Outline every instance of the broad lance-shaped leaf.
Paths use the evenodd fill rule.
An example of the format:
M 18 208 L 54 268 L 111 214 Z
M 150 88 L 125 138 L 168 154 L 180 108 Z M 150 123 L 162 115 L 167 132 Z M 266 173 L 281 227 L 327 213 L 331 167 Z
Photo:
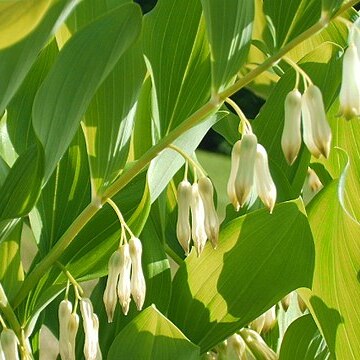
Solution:
M 153 83 L 153 96 L 152 100 L 154 121 L 155 123 L 154 130 L 156 141 L 178 125 L 210 99 L 211 78 L 210 73 L 209 48 L 205 36 L 205 26 L 202 16 L 200 0 L 176 0 L 172 1 L 160 0 L 152 11 L 144 16 L 143 41 L 145 58 Z
M 40 147 L 35 145 L 31 147 L 19 157 L 10 170 L 0 190 L 0 219 L 15 219 L 27 215 L 35 204 L 40 193 L 42 183 L 44 166 L 43 159 L 43 151 Z
M 334 181 L 324 188 L 311 202 L 308 209 L 309 219 L 315 242 L 316 256 L 314 276 L 312 291 L 304 290 L 302 294 L 306 300 L 311 312 L 320 328 L 325 338 L 332 355 L 339 359 L 356 359 L 360 357 L 360 288 L 359 284 L 360 262 L 360 248 L 359 244 L 360 230 L 360 224 L 352 218 L 343 208 L 343 189 L 346 172 L 343 172 L 340 182 Z
M 35 61 L 40 51 L 44 46 L 53 32 L 62 21 L 64 21 L 68 14 L 77 2 L 73 0 L 58 0 L 50 8 L 36 28 L 30 34 L 14 45 L 0 51 L 0 78 L 2 79 L 0 83 L 0 114 L 2 114 L 7 105 L 21 84 L 32 65 Z M 21 8 L 24 9 L 24 2 L 21 0 Z M 30 1 L 32 4 L 36 1 Z M 41 0 L 42 4 L 45 1 Z
M 211 51 L 212 83 L 213 91 L 216 92 L 223 90 L 235 77 L 243 64 L 246 61 L 250 46 L 254 16 L 254 0 L 201 0 L 204 12 L 208 37 L 209 39 Z
M 189 341 L 180 330 L 153 306 L 150 306 L 139 314 L 134 320 L 125 327 L 115 339 L 109 350 L 107 360 L 124 359 L 132 360 L 139 359 L 147 360 L 156 359 L 162 360 L 175 358 L 181 360 L 194 360 L 199 359 L 199 347 Z
M 270 216 L 268 210 L 259 210 L 231 221 L 221 230 L 218 247 L 215 252 L 208 244 L 199 259 L 193 251 L 177 272 L 173 281 L 172 296 L 169 311 L 169 319 L 185 333 L 191 341 L 200 345 L 203 353 L 263 313 L 291 291 L 299 287 L 311 287 L 314 264 L 314 246 L 311 232 L 301 200 L 278 204 Z
M 110 74 L 98 90 L 90 104 L 84 118 L 83 127 L 87 144 L 93 191 L 94 194 L 101 194 L 103 190 L 115 180 L 124 166 L 128 157 L 130 146 L 130 139 L 134 125 L 136 101 L 142 84 L 144 79 L 146 70 L 141 49 L 141 42 L 137 41 L 122 56 Z M 142 134 L 143 137 L 148 135 Z
M 141 13 L 139 7 L 134 4 L 126 4 L 107 13 L 78 32 L 68 41 L 60 53 L 58 59 L 37 93 L 33 108 L 33 123 L 36 134 L 39 138 L 45 150 L 45 180 L 49 178 L 55 168 L 56 164 L 67 149 L 79 126 L 80 121 L 96 91 L 115 65 L 121 56 L 136 39 L 140 33 L 141 25 Z
M 0 32 L 0 49 L 10 46 L 17 42 L 30 33 L 39 24 L 53 0 L 31 0 L 26 2 L 20 1 L 8 1 L 0 3 L 0 23 L 2 24 Z
M 13 147 L 16 154 L 19 155 L 25 151 L 29 147 L 37 142 L 32 125 L 32 108 L 35 96 L 37 91 L 53 64 L 57 56 L 59 51 L 55 41 L 51 41 L 39 54 L 35 62 L 28 73 L 19 89 L 18 90 L 7 107 L 7 118 L 5 119 L 6 123 L 6 132 L 8 133 L 3 135 L 9 137 L 11 144 L 6 144 L 7 147 Z
M 330 354 L 325 342 L 317 327 L 317 326 L 310 313 L 297 319 L 288 327 L 281 345 L 280 351 L 279 360 L 324 360 L 329 359 Z

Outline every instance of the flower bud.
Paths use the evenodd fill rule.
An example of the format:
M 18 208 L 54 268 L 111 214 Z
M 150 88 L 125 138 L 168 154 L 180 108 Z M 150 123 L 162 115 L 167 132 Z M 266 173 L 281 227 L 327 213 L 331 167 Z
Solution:
M 285 312 L 287 311 L 290 305 L 291 297 L 291 293 L 290 293 L 281 299 L 281 303 L 282 307 Z
M 277 321 L 276 314 L 276 306 L 274 306 L 265 312 L 265 318 L 264 325 L 262 331 L 264 333 L 265 333 L 271 330 L 275 325 Z
M 187 180 L 183 180 L 183 181 L 179 183 L 177 190 L 178 210 L 177 230 L 176 228 L 177 238 L 180 244 L 184 250 L 187 256 L 189 252 L 189 247 L 191 236 L 191 230 L 190 226 L 189 215 L 191 199 L 192 194 L 191 185 Z
M 0 340 L 0 360 L 6 360 L 5 357 L 5 355 L 2 349 L 1 342 Z
M 129 244 L 125 244 L 119 248 L 121 261 L 120 266 L 120 273 L 117 291 L 118 296 L 120 304 L 122 308 L 124 315 L 127 315 L 131 299 L 131 284 L 130 280 L 131 272 L 131 261 L 129 248 Z
M 117 296 L 116 289 L 119 277 L 120 271 L 121 260 L 121 256 L 119 251 L 115 251 L 111 256 L 108 263 L 108 276 L 106 286 L 103 297 L 103 300 L 105 307 L 109 323 L 113 321 L 113 318 L 116 306 L 117 300 Z
M 272 179 L 271 174 L 269 169 L 267 152 L 264 147 L 260 144 L 257 145 L 255 168 L 255 180 L 256 190 L 258 195 L 264 204 L 270 211 L 271 214 L 276 203 L 277 192 L 276 187 Z
M 227 186 L 227 193 L 230 201 L 233 205 L 236 211 L 238 211 L 240 207 L 239 203 L 237 199 L 235 188 L 235 181 L 239 166 L 240 148 L 241 140 L 238 140 L 234 145 L 232 149 L 231 156 L 231 169 L 229 178 Z
M 0 340 L 2 351 L 6 360 L 17 360 L 19 359 L 18 350 L 18 344 L 19 342 L 14 331 L 10 329 L 5 328 L 1 333 L 0 338 Z
M 253 134 L 244 134 L 241 140 L 239 155 L 239 166 L 236 177 L 235 182 L 235 189 L 237 200 L 241 207 L 248 201 L 252 188 L 254 180 L 254 168 L 256 155 L 257 141 L 257 137 Z
M 246 345 L 244 341 L 240 335 L 238 334 L 234 334 L 228 338 L 227 341 L 227 358 L 230 359 L 238 359 L 243 360 L 241 359 L 246 359 L 245 350 L 246 352 Z
M 265 313 L 264 313 L 258 317 L 249 324 L 251 329 L 252 329 L 258 333 L 260 334 L 264 326 L 265 320 Z
M 69 324 L 70 318 L 72 311 L 72 306 L 71 302 L 67 300 L 60 301 L 58 312 L 59 322 L 59 349 L 60 355 L 62 360 L 66 360 L 71 358 L 75 359 L 75 357 L 70 357 L 72 356 L 73 350 L 70 345 L 69 340 Z
M 255 357 L 255 358 L 272 360 L 276 360 L 277 356 L 275 352 L 269 347 L 258 333 L 250 329 L 245 328 L 240 331 L 240 332 L 244 339 L 247 345 Z
M 198 256 L 200 255 L 204 248 L 207 238 L 205 227 L 205 211 L 203 203 L 199 191 L 198 184 L 194 183 L 192 186 L 191 210 L 192 222 L 192 237 Z
M 308 170 L 308 183 L 312 191 L 315 192 L 319 191 L 323 186 L 323 185 L 320 180 L 315 171 L 309 167 Z
M 339 98 L 340 100 L 340 115 L 344 116 L 348 120 L 356 116 L 360 116 L 360 77 L 358 76 L 360 71 L 360 61 L 356 47 L 354 43 L 350 43 L 349 47 L 345 51 L 343 58 L 342 80 Z
M 69 349 L 68 358 L 65 357 L 63 360 L 67 359 L 71 360 L 75 360 L 76 358 L 75 352 L 76 342 L 76 335 L 78 330 L 79 324 L 79 317 L 76 313 L 72 313 L 69 318 L 68 327 L 68 347 Z
M 311 146 L 315 145 L 318 151 L 312 152 L 311 148 L 306 144 L 314 156 L 316 156 L 320 153 L 326 158 L 328 157 L 330 152 L 331 138 L 331 130 L 326 118 L 325 110 L 322 95 L 320 89 L 314 85 L 310 85 L 305 91 L 303 97 L 303 108 L 308 110 L 305 110 L 305 116 L 309 117 L 305 121 L 304 116 L 304 112 L 303 114 L 304 142 L 306 143 L 305 138 L 305 122 L 310 122 L 311 128 L 311 132 L 313 143 Z
M 299 294 L 297 294 L 298 305 L 301 312 L 304 313 L 306 311 L 307 307 L 306 303 L 303 300 Z
M 83 325 L 85 337 L 84 350 L 85 360 L 95 360 L 101 358 L 101 353 L 102 352 L 98 353 L 100 349 L 99 346 L 98 332 L 99 330 L 99 323 L 97 315 L 93 311 L 93 307 L 90 299 L 84 298 L 80 301 L 80 309 L 83 321 Z
M 296 159 L 300 149 L 301 145 L 301 93 L 296 89 L 288 93 L 285 100 L 285 107 L 284 126 L 281 140 L 281 144 L 284 155 L 289 165 L 292 165 Z
M 198 186 L 200 195 L 203 202 L 205 214 L 205 230 L 208 238 L 211 242 L 214 248 L 216 248 L 218 243 L 219 229 L 219 221 L 217 213 L 214 205 L 213 196 L 213 185 L 208 177 L 201 177 L 198 182 Z
M 142 250 L 142 246 L 141 242 L 138 238 L 132 237 L 129 242 L 130 255 L 131 259 L 132 266 L 131 275 L 131 293 L 136 304 L 138 310 L 142 309 L 145 299 L 146 290 L 146 286 L 141 263 Z

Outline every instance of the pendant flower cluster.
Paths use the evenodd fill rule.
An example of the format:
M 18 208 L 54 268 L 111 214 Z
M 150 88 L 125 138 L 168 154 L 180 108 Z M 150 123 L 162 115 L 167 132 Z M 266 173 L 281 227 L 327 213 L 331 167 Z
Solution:
M 258 144 L 256 135 L 250 132 L 244 134 L 241 139 L 234 144 L 231 155 L 231 170 L 228 182 L 227 189 L 228 196 L 235 209 L 237 211 L 246 204 L 251 204 L 258 196 L 267 208 L 272 212 L 275 205 L 277 195 L 277 191 L 269 169 L 267 152 L 261 144 Z
M 108 277 L 103 299 L 109 323 L 113 321 L 113 318 L 116 307 L 117 301 L 120 303 L 122 310 L 125 315 L 128 313 L 132 295 L 138 310 L 142 309 L 144 303 L 146 291 L 146 285 L 141 263 L 142 251 L 142 245 L 140 240 L 134 236 L 132 236 L 128 243 L 125 243 L 118 248 L 111 256 L 108 265 Z
M 76 304 L 74 311 L 71 303 L 67 298 L 60 303 L 58 311 L 59 321 L 59 349 L 61 360 L 76 360 L 76 354 L 75 349 L 76 347 L 76 337 L 79 326 L 79 316 L 76 312 Z M 83 297 L 80 301 L 80 308 L 85 336 L 84 353 L 85 360 L 98 360 L 102 359 L 99 343 L 98 335 L 99 329 L 99 321 L 97 316 L 93 311 L 91 300 Z
M 198 256 L 201 254 L 208 238 L 215 249 L 218 243 L 219 227 L 219 222 L 213 199 L 213 185 L 208 177 L 202 176 L 199 180 L 191 185 L 187 179 L 180 182 L 177 189 L 178 209 L 178 214 L 177 227 L 176 231 L 178 240 L 187 255 L 189 254 L 191 238 L 192 239 Z M 190 223 L 190 210 L 191 212 L 191 226 Z
M 282 150 L 289 165 L 293 164 L 297 157 L 301 146 L 301 123 L 302 125 L 302 136 L 305 144 L 312 155 L 318 158 L 322 155 L 326 158 L 329 156 L 331 143 L 331 130 L 327 120 L 322 95 L 320 89 L 312 83 L 305 90 L 303 95 L 296 89 L 292 90 L 287 96 L 285 100 L 285 114 L 284 125 L 281 142 Z

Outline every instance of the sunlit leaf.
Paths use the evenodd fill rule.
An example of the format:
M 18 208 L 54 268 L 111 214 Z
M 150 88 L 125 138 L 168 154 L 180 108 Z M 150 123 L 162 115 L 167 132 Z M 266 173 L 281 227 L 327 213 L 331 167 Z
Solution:
M 169 359 L 176 356 L 176 359 L 194 360 L 199 358 L 199 348 L 188 340 L 174 324 L 173 324 L 152 305 L 138 315 L 132 322 L 125 327 L 119 335 L 115 338 L 113 343 L 109 350 L 108 359 L 113 360 L 121 358 L 125 358 L 130 360 L 141 359 L 147 360 L 156 359 Z
M 308 209 L 309 219 L 315 242 L 316 258 L 312 291 L 303 291 L 303 295 L 306 300 L 317 323 L 321 329 L 331 353 L 339 359 L 357 359 L 360 355 L 360 340 L 358 335 L 360 331 L 360 290 L 359 283 L 360 261 L 360 249 L 358 241 L 360 234 L 360 224 L 351 218 L 340 203 L 343 190 L 344 178 L 339 182 L 335 181 L 323 189 L 311 202 Z
M 0 36 L 0 49 L 10 46 L 17 42 L 29 34 L 40 22 L 49 8 L 53 0 L 31 0 L 29 1 L 2 1 L 0 4 L 0 21 L 1 25 Z
M 28 36 L 16 44 L 0 51 L 0 77 L 2 80 L 0 84 L 0 114 L 2 114 L 7 105 L 21 84 L 31 67 L 35 61 L 38 54 L 56 28 L 66 17 L 76 3 L 75 1 L 63 0 L 59 0 L 51 7 L 35 30 Z M 19 6 L 23 6 L 24 1 L 21 1 Z M 33 4 L 35 1 L 31 1 Z
M 202 352 L 209 349 L 264 312 L 292 290 L 300 286 L 311 286 L 314 263 L 314 249 L 312 237 L 307 219 L 303 212 L 301 201 L 282 203 L 276 206 L 271 216 L 266 209 L 257 211 L 231 221 L 221 230 L 218 248 L 214 251 L 209 244 L 199 258 L 192 252 L 174 278 L 172 296 L 169 311 L 169 318 L 194 342 L 201 346 Z

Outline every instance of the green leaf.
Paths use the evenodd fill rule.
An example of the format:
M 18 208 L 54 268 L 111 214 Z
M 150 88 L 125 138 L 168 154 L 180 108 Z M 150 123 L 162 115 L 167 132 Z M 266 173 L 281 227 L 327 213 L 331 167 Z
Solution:
M 124 53 L 119 60 L 110 74 L 103 83 L 92 100 L 84 118 L 83 127 L 87 144 L 91 173 L 93 192 L 99 195 L 115 180 L 123 168 L 127 160 L 130 147 L 130 140 L 132 132 L 134 126 L 136 101 L 144 78 L 146 69 L 141 48 L 141 42 L 138 41 L 129 48 Z
M 66 153 L 58 164 L 56 170 L 43 188 L 35 209 L 30 214 L 30 222 L 40 253 L 40 257 L 44 257 L 68 228 L 80 213 L 90 202 L 90 182 L 88 162 L 84 138 L 81 130 L 78 131 Z
M 43 161 L 43 153 L 39 146 L 32 146 L 18 158 L 9 172 L 0 190 L 0 219 L 12 219 L 21 217 L 28 214 L 35 204 L 40 193 L 42 183 L 44 166 Z
M 322 0 L 322 11 L 325 13 L 329 13 L 327 14 L 331 17 L 334 13 L 335 14 L 337 10 L 341 7 L 342 3 L 344 3 L 344 0 Z
M 29 34 L 40 22 L 49 8 L 53 0 L 32 0 L 28 1 L 3 1 L 0 5 L 0 21 L 1 25 L 0 36 L 0 49 L 11 46 Z
M 203 8 L 211 51 L 212 83 L 213 90 L 215 93 L 224 89 L 234 79 L 244 62 L 246 61 L 250 46 L 254 16 L 254 0 L 201 0 Z
M 203 353 L 263 313 L 291 291 L 301 286 L 307 287 L 311 285 L 314 262 L 314 247 L 309 225 L 300 201 L 278 204 L 271 215 L 265 210 L 259 210 L 229 222 L 220 232 L 219 245 L 215 252 L 208 243 L 199 259 L 193 251 L 180 268 L 174 278 L 172 296 L 169 311 L 169 318 L 195 343 L 199 344 Z
M 10 301 L 17 292 L 20 287 L 22 282 L 24 278 L 24 274 L 21 261 L 20 254 L 20 244 L 22 228 L 22 223 L 20 222 L 8 233 L 4 239 L 0 244 L 0 282 L 4 289 Z
M 188 340 L 174 324 L 173 324 L 153 306 L 146 309 L 137 316 L 131 323 L 127 325 L 115 339 L 109 350 L 108 360 L 122 359 L 122 358 L 131 360 L 140 359 L 146 360 L 157 359 L 162 360 L 174 358 L 175 355 L 177 359 L 192 360 L 199 359 L 199 348 Z
M 253 122 L 253 128 L 258 138 L 258 140 L 266 149 L 269 155 L 271 172 L 277 185 L 285 182 L 281 178 L 286 177 L 291 186 L 293 197 L 299 196 L 305 179 L 310 158 L 310 154 L 304 145 L 302 147 L 295 163 L 291 167 L 287 164 L 281 148 L 281 139 L 284 121 L 284 103 L 286 95 L 294 88 L 295 82 L 295 71 L 290 68 L 281 78 L 271 95 L 261 110 L 259 114 Z M 339 48 L 333 44 L 325 43 L 317 49 L 309 54 L 298 63 L 303 68 L 313 81 L 322 91 L 326 110 L 330 108 L 336 97 L 340 81 L 341 67 L 341 63 L 339 59 Z M 274 176 L 276 173 L 279 180 Z
M 339 103 L 337 100 L 330 110 L 328 117 L 332 132 L 332 144 L 333 148 L 337 147 L 345 150 L 348 155 L 351 165 L 347 173 L 346 180 L 345 178 L 346 185 L 344 189 L 344 201 L 345 207 L 355 219 L 360 220 L 360 205 L 358 200 L 360 196 L 360 159 L 358 155 L 360 150 L 358 139 L 360 136 L 360 125 L 357 119 L 349 121 L 338 117 L 339 107 Z M 332 151 L 328 160 L 323 163 L 326 168 L 329 172 L 332 178 L 339 178 L 343 170 L 344 160 L 344 154 L 339 151 Z
M 279 49 L 294 38 L 302 33 L 316 23 L 320 19 L 321 11 L 321 1 L 315 0 L 294 0 L 290 2 L 281 0 L 276 2 L 272 1 L 264 1 L 264 11 L 275 30 L 275 48 Z
M 51 41 L 40 53 L 37 59 L 28 73 L 23 82 L 10 103 L 7 108 L 6 128 L 11 142 L 12 143 L 6 146 L 13 146 L 16 153 L 19 155 L 25 151 L 30 146 L 37 142 L 32 126 L 32 108 L 36 92 L 46 76 L 54 62 L 58 54 L 58 49 L 55 41 Z
M 55 168 L 56 164 L 69 146 L 79 126 L 80 121 L 96 91 L 111 71 L 121 56 L 139 35 L 141 24 L 141 13 L 139 7 L 133 4 L 126 4 L 109 12 L 75 34 L 66 44 L 60 53 L 56 62 L 45 80 L 42 84 L 36 95 L 33 108 L 33 125 L 36 134 L 39 138 L 45 150 L 45 179 L 49 178 Z
M 309 314 L 297 319 L 290 325 L 285 334 L 280 351 L 279 360 L 325 360 L 329 358 L 329 352 L 323 338 L 320 333 L 311 315 Z
M 314 277 L 312 290 L 302 292 L 311 311 L 325 338 L 331 353 L 339 359 L 355 359 L 360 357 L 360 340 L 358 335 L 360 331 L 360 289 L 359 284 L 360 262 L 360 249 L 358 243 L 360 232 L 360 224 L 350 217 L 340 202 L 342 200 L 345 171 L 340 181 L 334 181 L 323 189 L 310 203 L 308 211 L 311 228 L 314 236 L 316 253 Z
M 26 37 L 16 44 L 0 51 L 0 77 L 2 80 L 0 84 L 0 114 L 2 114 L 7 105 L 21 84 L 37 57 L 40 51 L 46 43 L 53 32 L 59 24 L 59 22 L 65 20 L 66 16 L 75 5 L 75 1 L 63 0 L 59 0 L 51 7 L 35 30 Z
M 201 15 L 201 7 L 200 0 L 177 0 L 171 1 L 159 0 L 155 8 L 144 17 L 143 37 L 144 53 L 149 71 L 152 77 L 154 95 L 153 100 L 156 136 L 161 138 L 204 104 L 210 97 L 210 89 L 211 83 L 209 53 L 208 45 L 205 36 L 205 25 Z

